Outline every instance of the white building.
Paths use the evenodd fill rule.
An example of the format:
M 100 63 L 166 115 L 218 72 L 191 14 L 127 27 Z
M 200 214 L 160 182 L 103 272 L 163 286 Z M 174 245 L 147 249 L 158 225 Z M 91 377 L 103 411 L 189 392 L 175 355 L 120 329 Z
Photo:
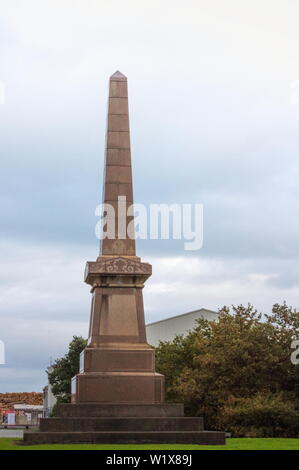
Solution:
M 147 341 L 149 344 L 156 347 L 159 343 L 159 341 L 172 341 L 176 335 L 186 334 L 196 326 L 196 319 L 202 318 L 213 321 L 218 319 L 218 313 L 214 311 L 203 308 L 198 310 L 175 316 L 151 323 L 146 325 Z
M 16 419 L 15 425 L 33 425 L 37 426 L 39 424 L 39 420 L 43 417 L 43 405 L 18 404 L 14 404 L 14 408 L 16 415 L 15 419 Z

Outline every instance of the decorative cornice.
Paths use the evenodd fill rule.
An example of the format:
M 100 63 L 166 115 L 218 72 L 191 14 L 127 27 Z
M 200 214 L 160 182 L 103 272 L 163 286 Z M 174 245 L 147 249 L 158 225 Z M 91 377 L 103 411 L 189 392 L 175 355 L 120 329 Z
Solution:
M 147 278 L 152 274 L 152 266 L 148 263 L 144 263 L 137 260 L 122 257 L 112 258 L 104 259 L 93 262 L 87 262 L 86 266 L 85 275 L 85 281 L 89 282 L 93 276 L 93 278 L 98 275 L 137 275 L 141 275 Z

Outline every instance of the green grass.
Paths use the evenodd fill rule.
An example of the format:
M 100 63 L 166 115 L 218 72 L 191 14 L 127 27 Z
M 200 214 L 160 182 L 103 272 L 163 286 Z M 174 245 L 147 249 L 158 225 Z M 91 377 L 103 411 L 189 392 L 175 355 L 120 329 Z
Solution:
M 262 438 L 258 439 L 254 438 L 235 438 L 227 439 L 227 443 L 226 446 L 209 446 L 187 445 L 180 444 L 174 445 L 136 445 L 105 445 L 95 444 L 91 445 L 87 444 L 66 444 L 62 445 L 58 444 L 48 445 L 38 445 L 30 446 L 16 445 L 19 439 L 5 438 L 0 438 L 0 451 L 5 450 L 299 450 L 299 439 L 275 438 Z

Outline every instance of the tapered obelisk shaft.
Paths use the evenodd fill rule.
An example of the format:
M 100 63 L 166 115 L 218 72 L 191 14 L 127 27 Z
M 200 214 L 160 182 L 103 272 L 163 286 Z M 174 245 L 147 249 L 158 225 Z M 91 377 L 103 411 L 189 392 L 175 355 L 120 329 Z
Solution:
M 113 208 L 115 216 L 112 225 L 115 229 L 114 237 L 104 238 L 101 242 L 101 255 L 116 255 L 135 256 L 135 249 L 134 230 L 132 229 L 133 217 L 127 215 L 127 210 L 133 203 L 132 177 L 129 124 L 128 99 L 127 78 L 118 71 L 110 77 L 109 86 L 109 93 L 105 158 L 104 184 L 103 193 L 103 202 L 110 205 Z M 103 228 L 107 232 L 111 220 L 107 220 L 107 225 Z M 130 222 L 131 224 L 131 232 L 126 231 Z M 106 212 L 107 219 L 112 216 L 110 212 Z

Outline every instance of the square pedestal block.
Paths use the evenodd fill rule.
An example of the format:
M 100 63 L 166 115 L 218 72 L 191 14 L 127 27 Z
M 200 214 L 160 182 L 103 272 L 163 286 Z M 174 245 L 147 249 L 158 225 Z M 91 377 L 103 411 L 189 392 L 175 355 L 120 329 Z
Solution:
M 85 348 L 80 357 L 80 372 L 90 373 L 91 372 L 155 372 L 155 354 L 153 349 L 130 349 L 126 348 L 122 349 L 96 348 Z
M 154 404 L 150 403 L 144 404 L 133 403 L 129 404 L 105 404 L 101 403 L 93 404 L 80 404 L 62 403 L 57 405 L 57 416 L 63 418 L 99 417 L 104 418 L 128 418 L 137 417 L 141 418 L 150 417 L 164 418 L 175 417 L 184 417 L 184 405 L 181 403 L 166 403 Z
M 160 374 L 152 373 L 104 372 L 85 373 L 79 374 L 72 379 L 72 403 L 162 403 L 164 400 L 164 376 Z

